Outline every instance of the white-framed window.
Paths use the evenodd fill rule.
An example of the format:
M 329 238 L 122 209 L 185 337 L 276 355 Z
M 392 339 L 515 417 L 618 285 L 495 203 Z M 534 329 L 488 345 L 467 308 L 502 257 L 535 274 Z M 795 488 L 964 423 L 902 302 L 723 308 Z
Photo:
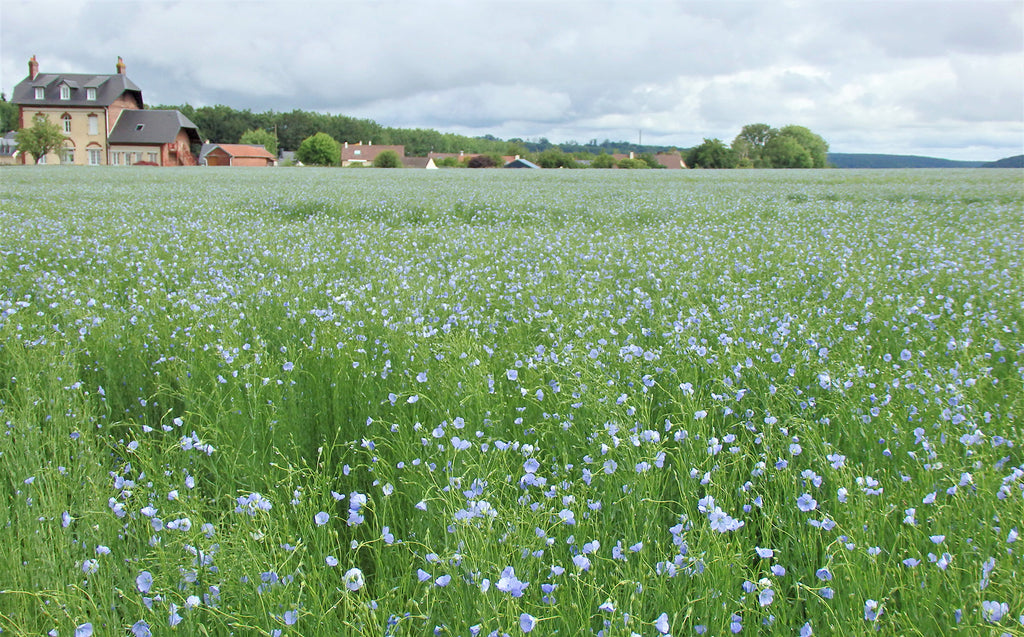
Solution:
M 90 87 L 86 89 L 86 94 L 87 100 L 91 101 L 95 101 L 97 99 L 97 95 L 96 88 Z
M 155 152 L 149 152 L 148 155 L 148 161 L 152 163 L 158 163 L 158 154 Z
M 123 152 L 112 152 L 112 165 L 119 166 L 123 164 Z
M 35 90 L 35 100 L 41 100 L 45 99 L 45 87 L 35 87 L 34 92 Z
M 68 113 L 62 116 L 63 132 L 67 134 L 71 134 L 71 117 Z
M 47 159 L 46 155 L 44 155 L 38 159 L 36 163 L 39 165 L 46 165 L 47 163 Z
M 74 147 L 65 147 L 62 152 L 61 157 L 61 163 L 66 164 L 75 164 L 75 151 Z
M 66 84 L 62 84 L 60 87 L 60 100 L 70 100 L 71 95 L 70 87 Z
M 101 165 L 102 159 L 102 151 L 99 149 L 88 149 L 88 158 L 89 164 L 94 166 Z
M 98 116 L 91 113 L 88 117 L 88 135 L 98 135 Z

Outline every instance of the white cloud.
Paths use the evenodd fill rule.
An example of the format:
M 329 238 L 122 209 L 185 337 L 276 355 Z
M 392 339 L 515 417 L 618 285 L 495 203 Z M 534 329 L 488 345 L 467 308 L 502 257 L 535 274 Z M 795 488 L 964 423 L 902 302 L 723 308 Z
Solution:
M 25 75 L 28 56 L 38 54 L 43 71 L 112 72 L 117 55 L 125 56 L 131 78 L 143 88 L 148 103 L 228 104 L 236 108 L 343 112 L 393 125 L 413 125 L 474 134 L 560 139 L 635 139 L 642 128 L 645 141 L 682 146 L 698 143 L 702 137 L 732 138 L 745 123 L 803 124 L 827 137 L 836 151 L 873 152 L 897 139 L 909 154 L 937 147 L 965 155 L 990 148 L 995 157 L 1021 152 L 1024 91 L 1024 6 L 1017 0 L 957 0 L 734 2 L 649 0 L 645 2 L 552 0 L 511 3 L 498 0 L 287 2 L 280 0 L 85 1 L 5 0 L 0 32 L 0 83 L 7 92 Z M 61 29 L 52 28 L 52 16 L 61 16 Z

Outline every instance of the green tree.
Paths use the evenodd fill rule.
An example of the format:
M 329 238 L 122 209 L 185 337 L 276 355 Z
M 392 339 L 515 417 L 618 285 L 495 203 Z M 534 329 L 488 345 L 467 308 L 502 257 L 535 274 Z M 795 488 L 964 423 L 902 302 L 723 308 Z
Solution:
M 19 129 L 19 110 L 18 106 L 8 101 L 5 94 L 0 94 L 0 135 L 8 131 Z
M 542 151 L 538 156 L 536 163 L 543 168 L 576 168 L 577 164 L 575 160 L 572 156 L 565 153 L 560 149 L 552 147 Z
M 265 147 L 267 151 L 276 156 L 278 153 L 278 145 L 277 140 L 274 134 L 262 128 L 256 128 L 258 129 L 246 131 L 240 138 L 239 143 L 251 145 L 261 145 Z
M 606 169 L 615 168 L 615 160 L 610 154 L 602 153 L 592 160 L 590 164 L 591 168 Z
M 19 150 L 24 153 L 31 154 L 37 163 L 49 153 L 59 149 L 65 141 L 65 136 L 60 125 L 52 122 L 41 113 L 37 113 L 34 117 L 32 126 L 20 129 L 16 135 Z
M 617 161 L 617 166 L 621 169 L 648 169 L 649 167 L 647 163 L 640 159 L 634 158 L 625 158 Z
M 313 114 L 297 109 L 287 113 L 283 113 L 279 116 L 278 131 L 278 139 L 280 147 L 287 150 L 297 150 L 302 141 L 318 132 L 317 124 Z
M 497 163 L 493 157 L 489 155 L 478 155 L 471 157 L 467 164 L 467 168 L 493 168 L 497 166 Z
M 320 132 L 304 139 L 296 152 L 296 159 L 304 164 L 324 166 L 335 166 L 339 164 L 341 154 L 337 143 L 330 135 Z
M 238 111 L 226 105 L 216 105 L 196 108 L 191 115 L 183 112 L 199 129 L 204 139 L 208 139 L 215 143 L 236 143 L 247 130 L 258 128 L 255 121 L 256 117 L 250 110 Z
M 779 135 L 768 143 L 763 151 L 764 159 L 771 168 L 813 168 L 813 160 L 810 152 L 805 148 L 793 137 L 786 135 Z
M 510 141 L 505 144 L 504 155 L 515 157 L 517 155 L 521 157 L 527 154 L 527 148 L 520 142 Z
M 402 162 L 397 152 L 393 150 L 385 150 L 376 156 L 372 165 L 376 168 L 402 168 Z
M 702 144 L 690 150 L 685 163 L 692 168 L 706 168 L 710 169 L 727 168 L 735 168 L 737 164 L 737 158 L 734 151 L 717 138 L 713 139 L 705 138 Z
M 827 164 L 827 155 L 829 148 L 829 144 L 820 136 L 814 133 L 806 127 L 794 125 L 788 125 L 779 130 L 779 136 L 791 138 L 807 151 L 810 156 L 810 167 L 815 168 L 824 168 Z
M 659 163 L 653 154 L 649 152 L 644 152 L 637 158 L 646 163 L 649 168 L 656 169 L 661 169 L 666 168 Z
M 762 168 L 767 166 L 763 154 L 765 145 L 772 139 L 778 135 L 779 131 L 764 123 L 745 125 L 732 143 L 731 148 L 735 152 L 738 165 L 744 167 Z

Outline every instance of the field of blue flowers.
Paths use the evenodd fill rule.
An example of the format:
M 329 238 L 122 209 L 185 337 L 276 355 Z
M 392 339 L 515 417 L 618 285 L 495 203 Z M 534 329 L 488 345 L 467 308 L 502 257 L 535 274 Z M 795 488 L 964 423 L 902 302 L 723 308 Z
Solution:
M 3 170 L 0 189 L 0 633 L 16 635 L 605 635 L 1019 635 L 1024 629 L 1024 193 L 1020 171 L 575 171 L 103 170 L 34 167 Z

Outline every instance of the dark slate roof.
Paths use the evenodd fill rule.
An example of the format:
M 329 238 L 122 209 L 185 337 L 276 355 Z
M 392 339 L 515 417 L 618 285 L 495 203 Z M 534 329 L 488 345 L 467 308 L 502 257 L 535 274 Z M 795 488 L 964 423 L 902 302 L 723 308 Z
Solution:
M 204 142 L 201 147 L 198 158 L 199 163 L 202 164 L 208 154 L 218 146 L 218 144 L 208 142 Z
M 38 105 L 43 106 L 71 106 L 75 107 L 92 106 L 108 106 L 126 92 L 134 92 L 142 105 L 142 93 L 140 88 L 123 74 L 102 75 L 86 74 L 55 74 L 39 73 L 34 80 L 27 77 L 14 87 L 11 101 L 15 104 L 26 106 Z M 71 88 L 69 100 L 60 100 L 60 87 L 64 83 Z M 87 100 L 87 88 L 96 88 L 96 100 Z M 44 88 L 44 98 L 40 100 L 35 99 L 35 90 L 38 86 Z
M 523 158 L 519 158 L 505 164 L 504 168 L 517 168 L 538 169 L 541 167 Z
M 177 110 L 123 110 L 120 115 L 108 138 L 109 144 L 160 144 L 173 142 L 182 128 L 191 129 L 188 136 L 198 143 L 199 139 L 197 126 Z
M 18 144 L 15 137 L 16 135 L 15 131 L 10 131 L 0 138 L 0 156 L 13 156 L 17 149 Z

